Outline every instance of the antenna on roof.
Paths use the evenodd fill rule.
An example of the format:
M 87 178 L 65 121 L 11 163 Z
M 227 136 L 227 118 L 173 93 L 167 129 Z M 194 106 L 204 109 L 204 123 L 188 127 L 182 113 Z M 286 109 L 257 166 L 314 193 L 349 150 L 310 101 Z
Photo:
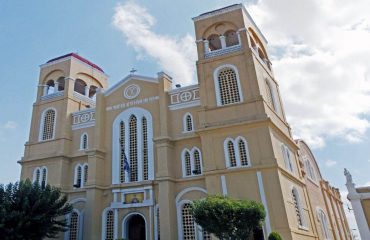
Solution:
M 130 74 L 132 75 L 139 70 L 136 70 L 138 69 L 133 68 L 130 70 Z

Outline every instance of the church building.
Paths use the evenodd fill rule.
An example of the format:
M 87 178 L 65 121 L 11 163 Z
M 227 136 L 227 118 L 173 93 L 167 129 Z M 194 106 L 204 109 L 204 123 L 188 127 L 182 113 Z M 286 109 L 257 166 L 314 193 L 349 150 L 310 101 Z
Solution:
M 293 139 L 290 126 L 287 122 L 279 90 L 267 49 L 267 41 L 242 4 L 236 4 L 194 17 L 197 54 L 197 84 L 182 87 L 173 85 L 172 78 L 162 71 L 153 77 L 130 74 L 112 86 L 108 87 L 108 77 L 103 69 L 77 54 L 73 53 L 52 59 L 41 65 L 36 100 L 34 104 L 29 139 L 25 145 L 24 157 L 18 162 L 22 165 L 21 179 L 30 179 L 44 187 L 46 183 L 61 188 L 73 208 L 73 212 L 66 217 L 71 226 L 69 231 L 60 235 L 59 240 L 114 240 L 118 239 L 141 240 L 201 240 L 216 239 L 195 223 L 189 211 L 193 200 L 204 198 L 208 195 L 219 194 L 233 198 L 254 200 L 262 203 L 267 211 L 262 231 L 255 231 L 253 238 L 257 240 L 264 239 L 273 231 L 280 233 L 284 240 L 326 239 L 341 240 L 352 239 L 338 190 L 323 179 L 313 154 L 304 141 Z

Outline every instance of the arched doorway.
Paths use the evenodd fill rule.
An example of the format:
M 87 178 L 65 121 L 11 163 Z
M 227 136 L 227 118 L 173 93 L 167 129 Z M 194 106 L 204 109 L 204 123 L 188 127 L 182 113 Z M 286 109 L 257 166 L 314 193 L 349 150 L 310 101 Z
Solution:
M 146 226 L 145 219 L 139 214 L 131 214 L 126 221 L 125 227 L 126 229 L 125 230 L 126 236 L 125 237 L 129 240 L 146 240 Z

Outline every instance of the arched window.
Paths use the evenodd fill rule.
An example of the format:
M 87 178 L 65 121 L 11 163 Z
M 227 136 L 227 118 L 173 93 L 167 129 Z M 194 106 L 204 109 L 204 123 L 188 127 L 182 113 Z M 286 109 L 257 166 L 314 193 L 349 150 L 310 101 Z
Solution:
M 73 187 L 76 188 L 81 188 L 85 186 L 87 182 L 88 178 L 88 164 L 86 163 L 82 165 L 81 164 L 77 164 L 75 167 L 74 176 L 74 183 Z
M 142 119 L 142 145 L 143 169 L 143 178 L 144 180 L 148 180 L 148 139 L 147 124 L 147 120 L 144 116 Z
M 80 79 L 76 79 L 74 85 L 74 91 L 83 95 L 85 95 L 86 91 L 86 87 L 87 85 L 84 81 Z
M 193 123 L 193 119 L 191 114 L 190 113 L 186 113 L 183 118 L 183 126 L 184 132 L 190 132 L 194 130 Z
M 77 240 L 78 238 L 78 234 L 79 228 L 78 230 L 79 220 L 79 215 L 76 211 L 72 211 L 72 212 L 70 216 L 70 223 L 69 236 L 69 240 Z
M 294 187 L 293 186 L 292 193 L 292 198 L 296 215 L 297 220 L 298 224 L 300 227 L 304 227 L 305 224 L 304 219 L 302 205 L 300 199 L 299 194 L 296 188 Z
M 316 176 L 315 171 L 309 159 L 307 158 L 305 158 L 304 161 L 305 168 L 308 178 L 309 178 L 314 181 L 316 181 Z
M 108 210 L 106 214 L 105 225 L 105 240 L 114 240 L 114 214 L 113 210 Z
M 228 141 L 227 145 L 228 151 L 229 163 L 230 167 L 236 167 L 237 165 L 236 161 L 236 157 L 234 145 L 233 141 Z
M 216 69 L 214 73 L 214 77 L 216 90 L 217 104 L 219 106 L 237 103 L 242 101 L 242 97 L 240 84 L 238 75 L 237 70 L 234 66 L 230 65 L 225 65 Z
M 195 147 L 190 151 L 188 149 L 184 149 L 182 155 L 183 175 L 183 177 L 199 175 L 202 174 L 202 164 L 201 153 L 199 149 Z
M 126 110 L 117 116 L 113 123 L 112 156 L 112 184 L 150 180 L 154 180 L 153 151 L 153 145 L 152 118 L 150 113 L 146 110 L 139 108 L 133 107 Z
M 56 90 L 60 91 L 64 91 L 65 87 L 65 81 L 64 77 L 60 77 L 57 81 L 58 85 L 58 89 Z
M 95 100 L 96 98 L 96 94 L 98 87 L 94 86 L 93 84 L 91 87 L 90 85 L 89 94 L 89 98 L 91 98 Z
M 283 157 L 284 157 L 285 166 L 289 171 L 293 173 L 294 171 L 294 169 L 292 159 L 292 154 L 288 147 L 286 145 L 282 144 L 281 148 L 282 148 Z
M 183 204 L 181 213 L 182 221 L 182 227 L 183 239 L 186 240 L 192 240 L 196 239 L 195 230 L 195 226 L 193 217 L 190 211 L 191 207 L 191 205 L 190 203 L 187 203 Z
M 84 166 L 84 170 L 83 173 L 84 177 L 83 180 L 84 178 L 83 185 L 85 186 L 87 182 L 88 178 L 88 166 L 86 163 Z
M 51 94 L 55 92 L 55 85 L 54 80 L 48 80 L 46 84 L 47 86 L 47 94 Z
M 87 133 L 83 133 L 81 136 L 80 143 L 80 148 L 81 150 L 85 150 L 88 149 L 88 135 Z
M 224 35 L 225 35 L 226 47 L 235 46 L 233 45 L 238 45 L 239 43 L 238 37 L 236 31 L 232 30 L 227 31 Z
M 43 167 L 42 170 L 42 175 L 41 184 L 40 184 L 42 188 L 46 188 L 45 187 L 47 183 L 47 171 L 46 167 Z
M 323 234 L 325 240 L 329 240 L 330 238 L 330 236 L 327 218 L 323 210 L 321 209 L 317 209 L 318 218 L 321 225 L 322 230 Z
M 274 94 L 268 79 L 265 80 L 266 95 L 267 101 L 270 106 L 276 111 L 277 111 L 277 109 L 275 103 Z
M 41 141 L 50 140 L 54 138 L 55 129 L 56 111 L 53 109 L 46 109 L 42 114 L 41 124 L 40 129 L 40 139 Z
M 130 130 L 129 128 L 130 148 L 129 154 L 130 158 L 130 172 L 129 170 L 130 176 L 130 180 L 131 182 L 138 181 L 138 158 L 137 153 L 138 155 L 137 146 L 137 119 L 135 115 L 131 115 L 129 122 Z
M 249 161 L 248 156 L 249 155 L 247 152 L 246 142 L 243 139 L 239 139 L 238 142 L 239 154 L 240 158 L 241 166 L 247 166 L 249 165 Z
M 224 149 L 226 164 L 227 168 L 238 167 L 247 167 L 251 166 L 248 147 L 247 141 L 242 137 L 240 136 L 235 139 L 227 138 L 224 142 Z
M 207 40 L 209 41 L 209 50 L 212 51 L 217 50 L 222 48 L 221 41 L 220 42 L 220 37 L 218 35 L 214 34 L 210 36 L 209 36 Z
M 34 184 L 35 182 L 38 183 L 40 182 L 41 170 L 40 168 L 37 168 L 34 170 L 33 179 Z

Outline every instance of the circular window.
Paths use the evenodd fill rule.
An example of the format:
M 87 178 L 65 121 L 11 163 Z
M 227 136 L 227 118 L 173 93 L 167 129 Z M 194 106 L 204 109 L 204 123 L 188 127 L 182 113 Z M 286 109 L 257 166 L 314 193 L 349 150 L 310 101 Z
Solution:
M 137 97 L 139 95 L 140 91 L 140 87 L 138 85 L 134 84 L 127 86 L 124 91 L 124 97 L 127 99 L 133 99 Z

